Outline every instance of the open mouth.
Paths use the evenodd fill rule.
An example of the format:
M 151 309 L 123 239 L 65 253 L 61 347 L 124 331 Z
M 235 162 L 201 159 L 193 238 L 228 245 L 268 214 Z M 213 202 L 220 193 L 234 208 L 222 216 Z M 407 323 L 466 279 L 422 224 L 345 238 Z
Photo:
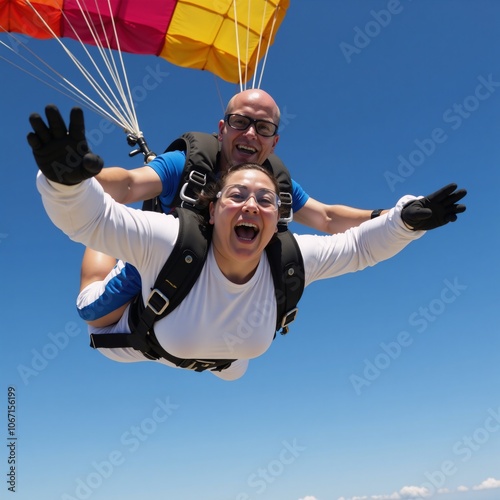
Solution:
M 257 149 L 250 146 L 241 144 L 239 145 L 237 145 L 236 148 L 239 152 L 250 156 L 256 153 L 257 153 Z
M 235 232 L 237 236 L 240 240 L 249 241 L 253 241 L 259 232 L 258 228 L 255 224 L 249 223 L 239 223 L 235 228 Z

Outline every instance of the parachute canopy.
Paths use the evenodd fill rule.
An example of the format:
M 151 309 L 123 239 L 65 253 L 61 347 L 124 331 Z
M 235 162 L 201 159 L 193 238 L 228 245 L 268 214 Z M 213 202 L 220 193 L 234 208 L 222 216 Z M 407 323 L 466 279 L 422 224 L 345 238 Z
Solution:
M 284 17 L 290 0 L 51 0 L 0 0 L 0 25 L 5 31 L 22 33 L 37 38 L 66 37 L 79 40 L 84 43 L 112 48 L 131 53 L 157 55 L 176 65 L 210 71 L 224 80 L 237 83 L 248 80 L 254 73 L 267 47 L 273 43 L 275 35 Z

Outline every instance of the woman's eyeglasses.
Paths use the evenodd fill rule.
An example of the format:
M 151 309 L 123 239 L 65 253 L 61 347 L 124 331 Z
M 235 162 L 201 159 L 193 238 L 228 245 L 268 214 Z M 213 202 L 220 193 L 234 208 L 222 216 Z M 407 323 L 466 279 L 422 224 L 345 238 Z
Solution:
M 260 209 L 268 211 L 277 211 L 281 204 L 281 201 L 278 195 L 274 191 L 267 189 L 259 189 L 257 192 L 249 191 L 246 186 L 238 185 L 230 185 L 225 187 L 217 193 L 217 199 L 221 199 L 225 203 L 229 203 L 233 205 L 242 205 L 248 201 L 252 197 L 254 198 Z

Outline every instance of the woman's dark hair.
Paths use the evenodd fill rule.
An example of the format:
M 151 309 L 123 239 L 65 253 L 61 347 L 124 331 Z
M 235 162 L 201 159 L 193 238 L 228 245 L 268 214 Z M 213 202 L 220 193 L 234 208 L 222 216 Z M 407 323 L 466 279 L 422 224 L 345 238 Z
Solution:
M 278 196 L 280 191 L 278 182 L 272 173 L 264 167 L 258 164 L 252 163 L 242 163 L 229 168 L 226 172 L 225 171 L 217 181 L 206 186 L 201 194 L 200 193 L 199 202 L 200 206 L 204 207 L 208 207 L 209 203 L 217 201 L 217 193 L 225 186 L 227 177 L 232 173 L 243 170 L 256 170 L 266 174 L 273 184 L 273 187 Z M 279 212 L 281 216 L 282 209 L 280 206 Z

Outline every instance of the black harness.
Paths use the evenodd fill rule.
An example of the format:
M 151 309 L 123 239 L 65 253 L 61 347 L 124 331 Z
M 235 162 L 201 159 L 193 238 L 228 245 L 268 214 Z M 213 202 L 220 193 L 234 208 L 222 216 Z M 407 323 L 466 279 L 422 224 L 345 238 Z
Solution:
M 199 210 L 198 201 L 199 195 L 205 185 L 216 181 L 220 156 L 218 135 L 198 132 L 189 132 L 184 134 L 169 145 L 165 152 L 178 151 L 185 151 L 186 159 L 180 183 L 171 205 L 173 207 L 183 207 Z M 282 217 L 278 226 L 280 230 L 286 230 L 288 222 L 292 221 L 292 183 L 290 173 L 279 157 L 273 154 L 261 165 L 271 172 L 278 182 L 280 193 Z M 143 209 L 162 212 L 159 200 L 156 198 L 145 202 Z
M 174 310 L 183 300 L 197 280 L 206 260 L 211 240 L 212 232 L 197 212 L 197 196 L 206 184 L 215 180 L 215 168 L 219 153 L 217 137 L 209 134 L 188 133 L 172 143 L 166 151 L 181 150 L 186 151 L 186 163 L 184 167 L 183 178 L 173 204 L 178 207 L 172 213 L 179 218 L 179 234 L 173 250 L 163 267 L 145 305 L 140 294 L 134 299 L 129 309 L 129 321 L 130 333 L 90 334 L 92 348 L 132 348 L 141 352 L 147 359 L 156 360 L 163 358 L 179 367 L 201 372 L 206 370 L 221 371 L 229 367 L 235 359 L 180 359 L 165 351 L 158 341 L 154 331 L 154 323 Z M 296 240 L 286 227 L 285 219 L 280 230 L 265 248 L 273 278 L 277 308 L 276 330 L 286 335 L 290 323 L 294 321 L 298 310 L 297 305 L 304 289 L 304 269 L 302 256 Z M 278 179 L 280 186 L 280 197 L 289 203 L 291 216 L 291 180 L 287 169 L 277 157 L 273 157 L 266 165 Z M 143 210 L 162 211 L 158 198 L 144 202 Z

